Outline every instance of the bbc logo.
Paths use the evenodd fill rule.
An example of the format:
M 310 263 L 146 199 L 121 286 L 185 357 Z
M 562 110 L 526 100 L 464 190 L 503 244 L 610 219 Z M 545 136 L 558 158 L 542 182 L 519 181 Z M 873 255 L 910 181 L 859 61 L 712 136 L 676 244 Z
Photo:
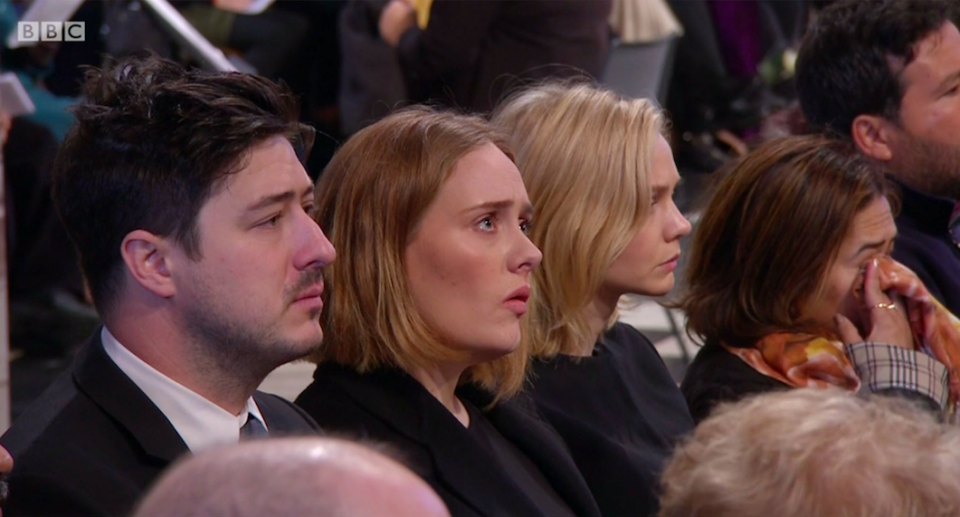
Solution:
M 19 42 L 36 42 L 51 41 L 80 42 L 85 41 L 85 22 L 18 22 L 17 31 L 17 35 Z

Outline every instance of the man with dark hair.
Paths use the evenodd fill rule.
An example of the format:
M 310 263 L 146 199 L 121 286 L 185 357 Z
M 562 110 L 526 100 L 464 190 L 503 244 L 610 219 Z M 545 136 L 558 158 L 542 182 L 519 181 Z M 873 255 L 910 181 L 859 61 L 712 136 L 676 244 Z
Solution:
M 186 71 L 171 62 L 153 58 L 119 63 L 87 74 L 84 103 L 76 109 L 77 123 L 68 134 L 55 164 L 54 201 L 80 257 L 81 266 L 104 326 L 88 341 L 72 365 L 0 439 L 17 461 L 5 515 L 126 515 L 144 490 L 177 456 L 253 436 L 316 433 L 316 423 L 290 403 L 255 389 L 275 367 L 313 352 L 321 343 L 321 269 L 335 258 L 333 247 L 310 216 L 314 189 L 295 150 L 308 151 L 313 134 L 298 123 L 298 108 L 290 93 L 265 79 L 241 74 Z
M 955 207 L 960 197 L 960 87 L 960 33 L 952 20 L 952 4 L 941 0 L 844 1 L 824 10 L 809 31 L 799 53 L 796 80 L 802 109 L 812 128 L 852 141 L 862 153 L 886 167 L 901 189 L 901 211 L 896 220 L 899 233 L 892 256 L 916 272 L 934 296 L 954 313 L 960 315 L 960 232 Z

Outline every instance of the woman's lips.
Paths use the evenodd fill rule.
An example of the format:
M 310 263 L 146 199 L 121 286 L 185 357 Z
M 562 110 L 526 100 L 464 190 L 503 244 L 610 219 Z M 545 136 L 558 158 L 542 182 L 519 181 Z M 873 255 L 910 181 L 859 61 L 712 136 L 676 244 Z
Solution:
M 680 255 L 678 254 L 660 265 L 665 268 L 668 272 L 672 272 L 677 268 L 679 260 Z
M 518 317 L 521 316 L 527 312 L 527 304 L 530 294 L 530 286 L 525 285 L 513 291 L 504 302 L 508 309 L 515 313 Z

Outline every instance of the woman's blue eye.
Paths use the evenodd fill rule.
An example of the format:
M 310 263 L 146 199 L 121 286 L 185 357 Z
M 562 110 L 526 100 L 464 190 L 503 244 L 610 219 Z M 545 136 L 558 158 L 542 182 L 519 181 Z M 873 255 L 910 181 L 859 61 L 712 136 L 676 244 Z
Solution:
M 479 225 L 482 229 L 487 230 L 493 230 L 494 226 L 493 219 L 489 217 L 486 217 L 479 222 Z

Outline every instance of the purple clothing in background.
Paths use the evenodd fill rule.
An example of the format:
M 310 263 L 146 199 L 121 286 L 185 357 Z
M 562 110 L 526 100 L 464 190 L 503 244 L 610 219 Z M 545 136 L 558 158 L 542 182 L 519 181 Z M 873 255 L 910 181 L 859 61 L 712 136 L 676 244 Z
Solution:
M 759 7 L 756 0 L 710 0 L 708 4 L 712 13 L 714 22 L 725 63 L 731 77 L 753 77 L 757 72 L 757 67 L 763 57 L 761 26 Z

